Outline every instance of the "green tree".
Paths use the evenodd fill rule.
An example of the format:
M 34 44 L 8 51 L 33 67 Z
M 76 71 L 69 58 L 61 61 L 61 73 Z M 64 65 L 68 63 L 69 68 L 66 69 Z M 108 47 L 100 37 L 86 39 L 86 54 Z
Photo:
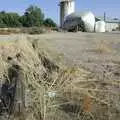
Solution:
M 44 25 L 48 27 L 56 27 L 57 26 L 55 22 L 50 18 L 48 18 L 44 20 Z
M 6 13 L 4 12 L 6 11 L 1 11 L 0 14 L 0 27 L 2 28 L 6 27 L 5 23 L 4 23 L 3 19 Z
M 1 20 L 2 24 L 3 24 L 7 27 L 20 27 L 21 25 L 20 20 L 19 22 L 20 16 L 16 13 L 11 13 L 13 12 L 9 13 L 3 13 L 2 11 L 1 16 Z
M 44 15 L 39 7 L 31 5 L 31 6 L 27 8 L 24 14 L 21 18 L 20 21 L 22 22 L 23 26 L 27 27 L 40 26 L 43 24 L 44 16 Z
M 27 19 L 25 15 L 24 15 L 22 16 L 21 16 L 19 20 L 22 25 L 22 26 L 27 27 L 28 26 L 26 22 L 27 22 Z

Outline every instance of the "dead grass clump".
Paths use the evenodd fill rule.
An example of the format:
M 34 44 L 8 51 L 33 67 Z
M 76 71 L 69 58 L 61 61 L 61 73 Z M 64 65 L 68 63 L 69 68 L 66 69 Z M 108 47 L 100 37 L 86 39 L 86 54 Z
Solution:
M 28 41 L 26 37 L 22 37 L 23 40 L 16 41 L 11 44 L 3 45 L 1 47 L 0 67 L 1 67 L 0 72 L 0 76 L 3 80 L 3 75 L 7 73 L 7 69 L 10 64 L 6 59 L 9 55 L 13 58 L 13 62 L 17 62 L 22 68 L 24 73 L 25 78 L 24 83 L 27 91 L 26 96 L 26 113 L 25 111 L 26 120 L 67 120 L 67 119 L 72 120 L 79 120 L 77 119 L 84 120 L 110 120 L 117 119 L 117 112 L 113 116 L 113 112 L 119 111 L 119 107 L 118 98 L 115 102 L 115 96 L 119 96 L 120 94 L 112 91 L 113 84 L 106 84 L 106 88 L 103 84 L 107 81 L 98 81 L 97 78 L 93 77 L 92 73 L 82 68 L 76 66 L 67 68 L 63 65 L 57 63 L 52 59 L 50 51 L 54 52 L 47 47 L 43 41 L 42 45 L 37 39 L 37 42 L 32 40 Z M 113 109 L 112 105 L 117 107 Z M 18 55 L 21 57 L 18 59 Z
M 0 28 L 0 35 L 5 35 L 16 34 L 20 33 L 20 29 L 18 28 Z
M 21 33 L 32 34 L 32 35 L 37 34 L 41 34 L 46 32 L 45 28 L 43 27 L 32 27 L 28 28 L 21 28 L 21 32 L 20 30 Z
M 29 28 L 0 28 L 0 35 L 4 35 L 17 34 L 21 33 L 32 34 L 32 35 L 35 34 L 41 34 L 46 32 L 48 30 L 43 27 L 31 27 Z
M 113 50 L 111 46 L 110 47 L 110 43 L 109 45 L 106 41 L 101 40 L 103 41 L 99 41 L 95 42 L 96 47 L 94 47 L 96 48 L 90 51 L 94 52 L 98 54 L 102 54 L 109 53 L 113 52 Z

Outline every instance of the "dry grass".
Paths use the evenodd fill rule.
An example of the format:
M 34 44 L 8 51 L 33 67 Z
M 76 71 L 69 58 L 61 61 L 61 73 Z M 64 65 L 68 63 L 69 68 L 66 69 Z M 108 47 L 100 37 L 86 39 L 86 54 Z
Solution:
M 7 35 L 20 33 L 21 30 L 18 28 L 0 28 L 0 35 Z
M 101 41 L 98 41 L 94 43 L 95 45 L 95 49 L 93 49 L 90 51 L 97 53 L 97 54 L 101 54 L 110 53 L 114 51 L 110 45 L 107 41 L 99 40 Z
M 59 64 L 54 61 L 52 55 L 57 55 L 54 50 L 49 49 L 45 42 L 41 42 L 40 40 L 31 40 L 27 38 L 23 37 L 22 40 L 14 41 L 10 43 L 1 44 L 0 47 L 0 74 L 1 80 L 4 80 L 4 74 L 7 74 L 7 69 L 10 65 L 6 60 L 8 56 L 13 57 L 14 61 L 18 63 L 23 69 L 24 75 L 27 77 L 24 81 L 26 87 L 26 91 L 30 90 L 26 95 L 26 99 L 28 99 L 26 102 L 26 112 L 25 114 L 26 120 L 69 120 L 111 120 L 115 119 L 120 118 L 119 114 L 120 112 L 120 106 L 119 101 L 120 93 L 115 91 L 120 88 L 119 84 L 120 80 L 116 85 L 116 81 L 110 80 L 112 81 L 107 81 L 107 79 L 102 80 L 98 80 L 94 74 L 82 68 L 76 67 L 78 66 L 65 67 L 65 65 Z M 15 56 L 19 53 L 21 54 L 21 59 L 18 61 Z M 116 90 L 112 89 L 116 88 Z M 55 54 L 50 54 L 53 53 Z
M 33 34 L 31 35 L 36 34 L 43 34 L 43 33 L 55 31 L 55 30 L 50 29 L 52 28 L 42 27 L 28 27 L 26 28 L 22 27 L 20 28 L 0 28 L 0 35 L 4 35 L 17 34 L 23 33 L 24 34 Z

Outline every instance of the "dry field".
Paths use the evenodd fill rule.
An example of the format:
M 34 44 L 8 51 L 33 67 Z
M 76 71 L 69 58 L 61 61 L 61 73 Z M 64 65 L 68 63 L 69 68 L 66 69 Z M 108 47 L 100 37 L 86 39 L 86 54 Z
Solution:
M 15 62 L 21 66 L 25 77 L 24 82 L 26 90 L 26 108 L 24 113 L 20 113 L 24 115 L 17 116 L 15 115 L 15 119 L 24 120 L 69 120 L 120 120 L 120 55 L 120 33 L 62 33 L 57 33 L 53 32 L 53 33 L 38 35 L 27 35 L 21 34 L 17 35 L 0 35 L 0 72 L 1 82 L 4 82 L 4 78 L 7 74 L 8 67 L 12 64 L 7 61 L 7 57 L 9 56 L 13 58 L 13 62 Z M 15 57 L 19 54 L 20 58 L 19 60 Z M 11 120 L 13 120 L 13 116 L 11 116 Z M 1 117 L 0 119 L 7 120 Z

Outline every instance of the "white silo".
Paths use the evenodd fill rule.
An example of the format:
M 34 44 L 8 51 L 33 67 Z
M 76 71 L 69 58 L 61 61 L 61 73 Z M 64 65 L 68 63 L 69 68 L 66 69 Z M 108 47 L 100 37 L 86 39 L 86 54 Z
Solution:
M 75 12 L 75 0 L 60 0 L 60 5 L 59 3 L 60 7 L 60 25 L 62 28 L 64 21 L 65 17 L 69 15 L 70 15 L 70 14 Z
M 95 25 L 95 32 L 105 32 L 106 31 L 105 28 L 105 22 L 103 21 L 97 21 Z
M 87 32 L 94 32 L 95 22 L 95 18 L 94 14 L 90 11 L 86 11 L 81 13 L 81 18 L 84 24 L 86 31 Z

